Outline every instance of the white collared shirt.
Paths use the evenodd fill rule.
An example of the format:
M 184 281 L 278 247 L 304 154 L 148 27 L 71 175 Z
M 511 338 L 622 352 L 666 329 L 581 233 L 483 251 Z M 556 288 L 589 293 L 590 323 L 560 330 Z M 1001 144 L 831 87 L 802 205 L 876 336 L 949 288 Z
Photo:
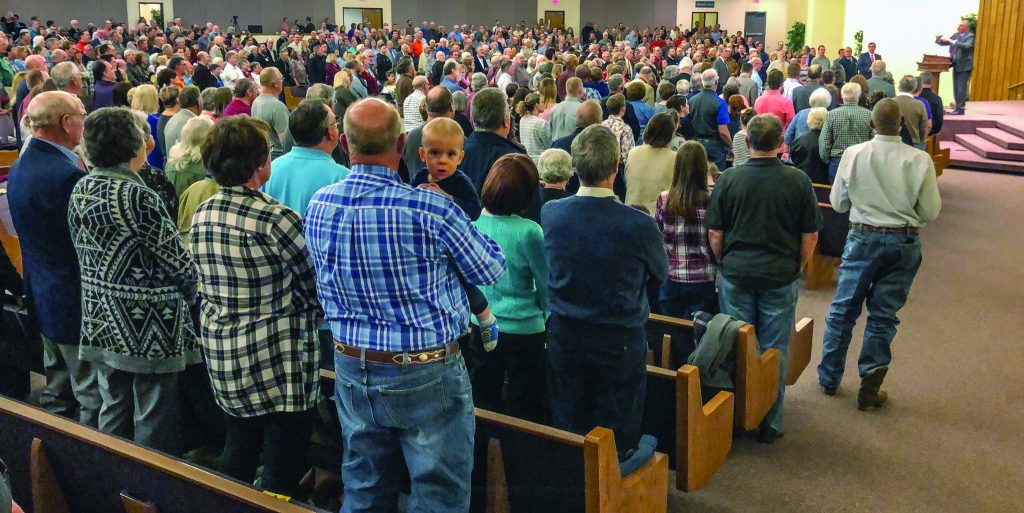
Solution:
M 930 154 L 903 143 L 900 136 L 889 136 L 876 134 L 872 140 L 851 146 L 844 152 L 830 196 L 830 201 L 837 212 L 850 212 L 850 222 L 881 227 L 923 226 L 936 218 L 941 208 L 941 203 L 933 161 Z
M 613 197 L 617 199 L 613 190 L 611 189 L 600 187 L 581 186 L 575 195 L 580 196 L 602 198 Z

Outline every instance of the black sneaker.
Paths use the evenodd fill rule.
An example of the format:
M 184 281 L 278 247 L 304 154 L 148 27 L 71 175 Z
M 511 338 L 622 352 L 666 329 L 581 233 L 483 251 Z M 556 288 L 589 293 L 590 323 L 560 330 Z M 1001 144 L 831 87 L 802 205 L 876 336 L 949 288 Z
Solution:
M 784 433 L 766 426 L 759 429 L 756 439 L 758 442 L 766 444 L 772 444 L 777 440 L 784 437 Z

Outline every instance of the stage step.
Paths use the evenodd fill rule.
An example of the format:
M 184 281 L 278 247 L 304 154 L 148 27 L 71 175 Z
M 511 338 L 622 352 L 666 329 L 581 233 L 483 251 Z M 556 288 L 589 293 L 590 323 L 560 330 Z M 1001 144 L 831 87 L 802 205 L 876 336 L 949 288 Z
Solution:
M 979 135 L 973 134 L 958 134 L 954 137 L 956 142 L 969 149 L 986 159 L 1001 160 L 1024 161 L 1024 151 L 1011 150 L 1003 148 Z
M 1024 122 L 1018 121 L 1003 121 L 1001 120 L 997 122 L 997 127 L 1018 137 L 1024 138 Z
M 985 158 L 956 142 L 952 142 L 942 141 L 940 147 L 950 149 L 951 168 L 959 168 L 1007 172 L 1024 175 L 1024 162 L 1019 162 L 1007 160 L 995 160 Z
M 1024 150 L 1024 137 L 1019 136 L 999 128 L 980 128 L 976 130 L 976 134 L 989 141 L 1005 149 L 1014 150 Z

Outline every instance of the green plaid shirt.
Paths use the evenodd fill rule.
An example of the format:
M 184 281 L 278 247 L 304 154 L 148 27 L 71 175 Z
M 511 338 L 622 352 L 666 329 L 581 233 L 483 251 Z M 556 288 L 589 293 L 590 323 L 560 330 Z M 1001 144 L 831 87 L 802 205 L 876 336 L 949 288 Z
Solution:
M 874 134 L 870 124 L 871 120 L 871 111 L 856 104 L 845 104 L 827 113 L 819 138 L 819 152 L 823 161 L 828 162 L 831 157 L 840 157 L 848 147 L 870 140 Z

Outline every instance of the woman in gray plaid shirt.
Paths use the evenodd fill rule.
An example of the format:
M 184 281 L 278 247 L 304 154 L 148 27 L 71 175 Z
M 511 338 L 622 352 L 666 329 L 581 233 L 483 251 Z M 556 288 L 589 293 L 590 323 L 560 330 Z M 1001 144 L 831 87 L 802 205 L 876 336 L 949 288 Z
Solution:
M 191 250 L 198 265 L 201 306 L 202 343 L 217 404 L 224 410 L 227 435 L 220 470 L 243 481 L 252 482 L 258 465 L 263 465 L 261 485 L 268 490 L 290 496 L 296 494 L 312 430 L 313 410 L 319 393 L 317 319 L 321 312 L 316 298 L 315 279 L 298 214 L 258 190 L 270 177 L 269 126 L 252 118 L 241 116 L 222 120 L 212 129 L 201 150 L 206 168 L 222 188 L 198 208 L 192 222 Z

